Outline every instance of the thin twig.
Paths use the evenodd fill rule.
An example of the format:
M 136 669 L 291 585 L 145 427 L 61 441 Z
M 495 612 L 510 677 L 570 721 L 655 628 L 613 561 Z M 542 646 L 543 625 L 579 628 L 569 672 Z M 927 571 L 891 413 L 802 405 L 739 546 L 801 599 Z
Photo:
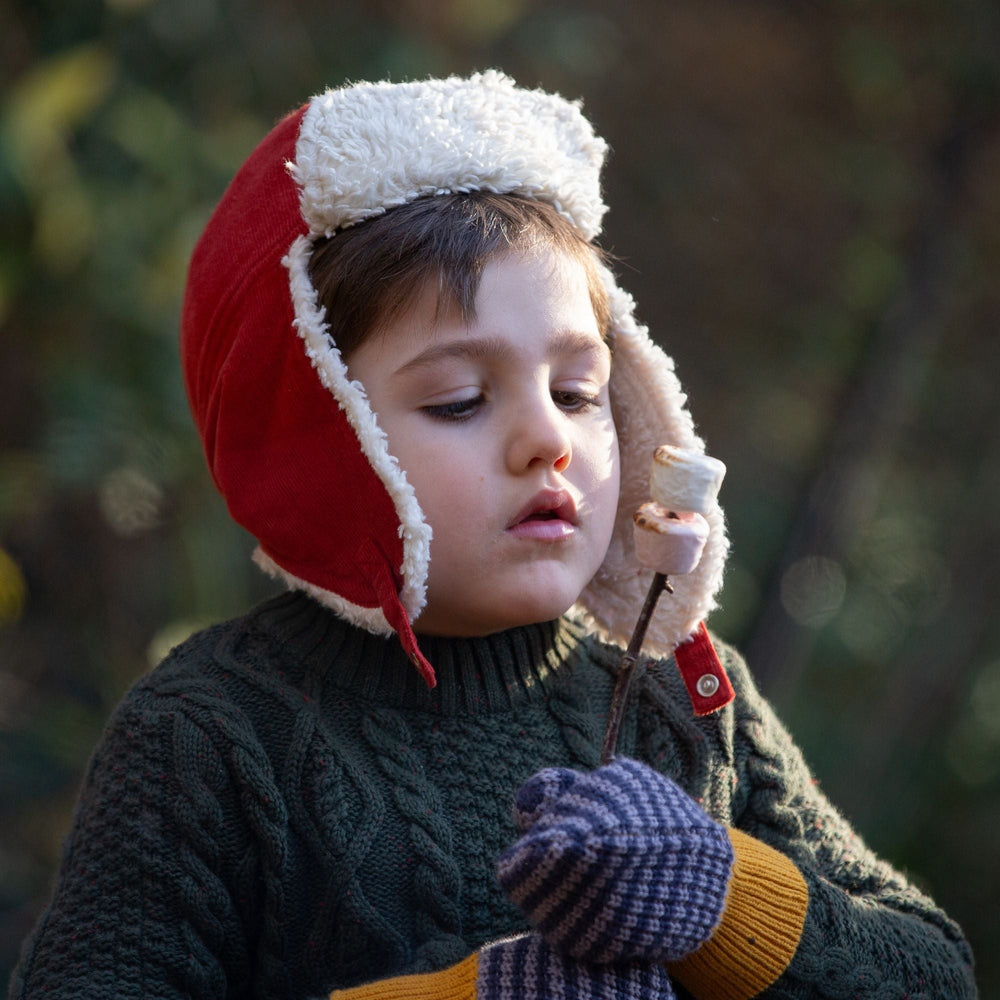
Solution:
M 656 573 L 653 578 L 618 672 L 616 684 L 609 708 L 609 713 L 601 753 L 601 764 L 607 764 L 613 760 L 633 678 L 635 665 L 650 621 L 657 602 L 663 591 L 674 592 L 666 575 L 661 573 Z

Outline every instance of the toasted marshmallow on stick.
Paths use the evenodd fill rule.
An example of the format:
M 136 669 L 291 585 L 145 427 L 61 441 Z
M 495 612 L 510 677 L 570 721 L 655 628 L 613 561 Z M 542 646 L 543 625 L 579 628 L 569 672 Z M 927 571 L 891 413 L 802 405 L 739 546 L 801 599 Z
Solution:
M 650 492 L 652 499 L 670 511 L 677 513 L 686 512 L 707 513 L 714 505 L 726 471 L 725 464 L 714 458 L 697 452 L 668 445 L 660 445 L 654 453 L 650 477 Z
M 622 661 L 611 702 L 601 753 L 601 763 L 613 761 L 634 670 L 649 623 L 662 591 L 674 592 L 668 576 L 691 573 L 700 561 L 711 528 L 703 514 L 712 512 L 725 472 L 725 465 L 716 459 L 689 450 L 663 445 L 655 450 L 650 479 L 651 501 L 642 504 L 633 516 L 635 549 L 638 562 L 655 571 L 645 601 Z M 705 714 L 721 707 L 732 699 L 732 688 L 702 624 L 698 633 L 701 638 L 697 653 L 688 655 L 687 662 L 696 668 L 691 676 L 682 668 L 681 672 L 697 714 Z M 712 693 L 722 688 L 723 695 L 713 699 L 698 688 L 707 676 L 716 683 Z M 717 670 L 705 666 L 713 659 Z M 681 664 L 681 654 L 675 650 L 676 661 Z M 704 654 L 706 643 L 711 655 L 708 659 Z
M 637 559 L 643 566 L 666 575 L 681 575 L 689 573 L 696 567 L 702 555 L 709 533 L 709 524 L 700 514 L 692 512 L 671 512 L 655 501 L 643 503 L 633 516 L 635 549 Z

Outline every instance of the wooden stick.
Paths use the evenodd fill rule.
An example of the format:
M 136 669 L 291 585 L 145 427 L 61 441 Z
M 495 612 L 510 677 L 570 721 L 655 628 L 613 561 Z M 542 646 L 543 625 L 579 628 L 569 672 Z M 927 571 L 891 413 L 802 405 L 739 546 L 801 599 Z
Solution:
M 657 602 L 664 590 L 673 594 L 673 590 L 666 575 L 661 573 L 655 573 L 647 594 L 641 611 L 620 666 L 613 695 L 611 700 L 601 753 L 601 764 L 607 764 L 613 760 L 634 674 L 634 670 L 648 626 Z

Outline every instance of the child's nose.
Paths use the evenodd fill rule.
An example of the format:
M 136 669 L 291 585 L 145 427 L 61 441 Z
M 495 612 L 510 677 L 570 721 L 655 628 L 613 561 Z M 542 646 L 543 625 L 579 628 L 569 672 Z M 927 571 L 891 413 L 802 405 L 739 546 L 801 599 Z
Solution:
M 545 398 L 516 408 L 508 449 L 508 463 L 512 472 L 518 473 L 535 465 L 541 464 L 561 472 L 569 465 L 572 454 L 572 445 L 568 430 L 566 416 L 547 394 Z

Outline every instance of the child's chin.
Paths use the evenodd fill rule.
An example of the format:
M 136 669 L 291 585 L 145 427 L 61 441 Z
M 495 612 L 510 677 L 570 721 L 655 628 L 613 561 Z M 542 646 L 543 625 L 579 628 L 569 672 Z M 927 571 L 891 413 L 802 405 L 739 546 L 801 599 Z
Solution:
M 583 567 L 546 559 L 528 567 L 520 567 L 518 572 L 492 571 L 465 588 L 440 588 L 428 587 L 428 604 L 414 623 L 415 632 L 430 635 L 464 637 L 492 634 L 509 629 L 558 619 L 575 604 L 589 579 Z
M 526 601 L 522 593 L 517 600 L 506 602 L 500 596 L 486 608 L 469 607 L 446 610 L 429 609 L 414 622 L 414 629 L 419 634 L 458 637 L 468 637 L 488 635 L 515 628 L 557 619 L 572 607 L 576 600 L 576 595 L 570 597 L 550 595 Z
M 491 628 L 490 632 L 502 631 L 506 629 L 530 625 L 553 620 L 558 618 L 569 610 L 577 600 L 578 595 L 575 591 L 572 595 L 547 595 L 543 597 L 535 597 L 528 601 L 524 600 L 522 595 L 508 606 L 495 609 L 495 627 Z

